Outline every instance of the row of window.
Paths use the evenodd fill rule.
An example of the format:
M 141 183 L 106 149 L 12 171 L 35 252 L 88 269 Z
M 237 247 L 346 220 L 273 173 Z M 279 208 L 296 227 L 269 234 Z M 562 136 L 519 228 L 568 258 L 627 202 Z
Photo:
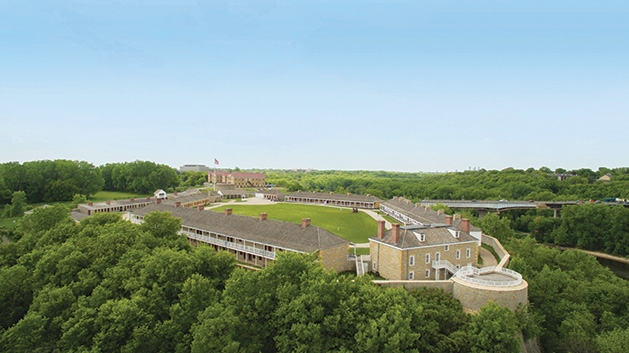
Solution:
M 414 278 L 414 271 L 410 271 L 408 276 L 409 280 L 413 280 Z M 429 278 L 431 274 L 431 270 L 427 269 L 426 271 L 425 269 L 425 277 L 428 278 Z
M 410 256 L 409 259 L 409 265 L 411 266 L 415 265 L 415 256 Z M 431 256 L 429 253 L 425 255 L 425 263 L 429 264 L 431 260 Z M 461 257 L 461 250 L 456 250 L 456 254 L 455 255 L 456 259 L 460 259 Z M 471 251 L 468 247 L 466 250 L 466 257 L 469 258 L 471 257 Z M 440 253 L 438 252 L 436 253 L 435 254 L 435 261 L 440 261 Z

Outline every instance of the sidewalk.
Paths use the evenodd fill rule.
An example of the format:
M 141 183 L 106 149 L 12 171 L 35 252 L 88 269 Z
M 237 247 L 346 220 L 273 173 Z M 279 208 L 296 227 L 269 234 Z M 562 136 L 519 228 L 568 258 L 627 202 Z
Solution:
M 390 222 L 385 220 L 381 215 L 376 212 L 372 210 L 364 209 L 360 209 L 358 210 L 364 212 L 377 221 L 382 220 L 386 221 L 385 222 L 385 228 L 387 229 L 391 229 L 392 227 L 391 223 Z

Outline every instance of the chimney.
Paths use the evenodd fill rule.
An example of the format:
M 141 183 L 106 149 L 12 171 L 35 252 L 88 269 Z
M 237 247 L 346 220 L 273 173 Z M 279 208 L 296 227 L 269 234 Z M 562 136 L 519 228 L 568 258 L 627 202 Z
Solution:
M 226 210 L 225 208 L 224 214 L 226 215 L 230 215 L 232 214 L 232 210 L 231 208 L 227 208 Z
M 177 193 L 177 191 L 174 191 L 173 195 L 175 196 L 179 195 Z
M 198 211 L 203 211 L 205 208 L 205 206 L 203 205 L 198 205 L 197 208 Z
M 398 243 L 400 234 L 400 225 L 398 224 L 392 224 L 392 240 L 394 243 Z
M 135 201 L 135 198 L 131 198 L 130 201 L 132 203 L 136 202 Z
M 91 201 L 87 204 L 89 204 L 89 206 L 93 206 L 93 202 Z
M 455 214 L 453 217 L 453 221 L 454 220 L 460 219 L 460 215 L 459 214 Z
M 178 201 L 176 202 L 175 202 L 174 206 L 177 207 L 181 207 L 181 203 L 182 202 Z
M 302 228 L 306 228 L 306 227 L 310 226 L 311 222 L 311 219 L 309 218 L 303 218 L 302 221 Z
M 111 200 L 107 200 L 106 203 L 107 205 L 111 205 Z
M 151 197 L 150 199 L 150 196 L 147 196 L 146 199 L 148 201 L 150 201 Z
M 378 239 L 382 239 L 384 238 L 385 228 L 385 221 L 383 220 L 379 220 L 378 223 Z
M 444 210 L 443 209 L 439 209 L 437 212 L 438 215 L 440 215 L 444 213 Z
M 448 225 L 452 225 L 453 223 L 453 217 L 449 215 L 446 215 L 446 222 L 444 222 Z
M 461 224 L 460 226 L 461 230 L 467 233 L 471 232 L 470 231 L 470 220 L 468 219 L 463 218 L 462 220 L 461 218 Z
M 267 218 L 267 213 L 260 213 L 259 216 L 259 220 L 266 220 Z
M 159 199 L 157 199 L 155 200 L 156 204 L 159 204 L 157 205 L 161 204 L 161 201 L 163 200 Z

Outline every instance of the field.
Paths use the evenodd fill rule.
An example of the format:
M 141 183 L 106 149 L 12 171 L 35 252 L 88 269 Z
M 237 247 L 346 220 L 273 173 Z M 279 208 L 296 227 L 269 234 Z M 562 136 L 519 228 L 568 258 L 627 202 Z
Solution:
M 96 202 L 103 202 L 109 200 L 121 200 L 133 198 L 144 198 L 148 195 L 143 195 L 123 192 L 107 191 L 101 191 L 96 194 L 90 198 L 91 201 Z M 149 195 L 151 197 L 154 195 Z
M 214 211 L 222 212 L 227 208 L 232 208 L 234 214 L 258 217 L 259 213 L 267 212 L 269 219 L 277 220 L 300 224 L 303 218 L 311 218 L 311 224 L 327 230 L 349 241 L 356 243 L 364 243 L 368 242 L 368 238 L 376 235 L 377 231 L 377 222 L 372 218 L 363 212 L 353 213 L 350 209 L 317 205 L 292 204 L 288 203 L 277 203 L 279 204 L 261 205 L 239 205 L 231 204 L 212 209 Z
M 12 217 L 14 218 L 4 218 L 0 219 L 0 229 L 12 229 L 14 226 L 15 228 L 15 222 L 20 218 L 16 217 Z

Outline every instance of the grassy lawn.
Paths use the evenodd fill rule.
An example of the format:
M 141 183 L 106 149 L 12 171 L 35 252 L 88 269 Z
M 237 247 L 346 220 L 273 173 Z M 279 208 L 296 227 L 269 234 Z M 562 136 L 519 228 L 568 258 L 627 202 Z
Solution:
M 369 255 L 370 253 L 370 249 L 368 248 L 356 248 L 356 255 Z M 350 248 L 350 254 L 353 254 L 353 249 Z
M 16 221 L 20 218 L 18 217 L 13 217 L 11 218 L 0 218 L 0 229 L 11 229 L 15 227 L 16 223 L 13 221 L 18 222 Z
M 101 191 L 96 194 L 90 198 L 91 201 L 96 202 L 103 202 L 109 200 L 121 200 L 133 198 L 144 198 L 147 196 L 154 196 L 152 195 L 141 195 L 130 193 L 123 192 L 105 191 Z
M 258 217 L 259 213 L 267 212 L 269 219 L 277 220 L 300 224 L 303 218 L 311 218 L 311 224 L 327 230 L 349 241 L 357 243 L 364 243 L 368 242 L 368 238 L 377 234 L 377 222 L 372 218 L 363 212 L 354 213 L 349 209 L 316 205 L 291 204 L 287 203 L 278 203 L 270 205 L 236 205 L 232 204 L 213 209 L 213 211 L 223 212 L 227 208 L 232 208 L 234 214 Z

